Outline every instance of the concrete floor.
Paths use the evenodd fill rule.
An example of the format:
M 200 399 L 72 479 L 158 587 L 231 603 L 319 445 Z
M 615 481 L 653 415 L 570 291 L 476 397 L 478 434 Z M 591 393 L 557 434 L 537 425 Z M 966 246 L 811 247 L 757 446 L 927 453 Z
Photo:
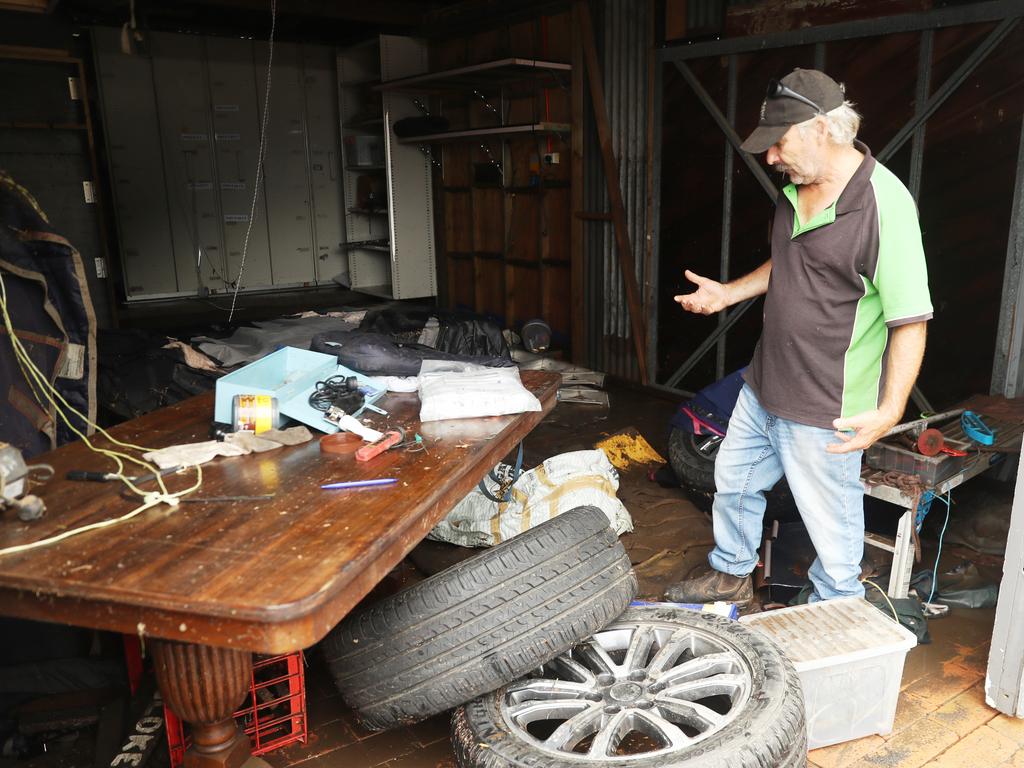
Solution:
M 808 765 L 814 768 L 917 768 L 921 766 L 982 766 L 986 768 L 1024 767 L 1024 721 L 1005 717 L 984 704 L 983 682 L 995 610 L 954 609 L 949 617 L 931 622 L 932 644 L 915 647 L 907 656 L 894 732 L 884 737 L 874 736 L 810 752 Z M 455 765 L 449 739 L 447 714 L 407 728 L 378 734 L 363 730 L 337 694 L 315 649 L 310 655 L 307 677 L 310 740 L 264 756 L 273 768 L 300 765 L 304 768 L 449 768 Z M 648 467 L 641 466 L 622 473 L 619 495 L 633 516 L 636 530 L 622 538 L 638 575 L 641 597 L 658 598 L 667 583 L 702 562 L 713 541 L 710 521 L 677 489 L 664 489 L 647 479 Z M 562 404 L 531 435 L 526 444 L 526 464 L 532 465 L 553 454 L 590 447 L 607 435 L 634 426 L 660 454 L 667 456 L 667 423 L 677 404 L 627 390 L 612 390 L 612 409 Z M 381 586 L 372 597 L 396 590 L 417 576 L 406 560 Z

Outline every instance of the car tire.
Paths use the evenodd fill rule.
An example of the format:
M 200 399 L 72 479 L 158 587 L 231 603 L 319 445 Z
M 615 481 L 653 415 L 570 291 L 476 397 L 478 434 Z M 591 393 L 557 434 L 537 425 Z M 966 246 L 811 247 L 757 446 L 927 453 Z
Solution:
M 530 676 L 457 708 L 453 716 L 453 747 L 460 768 L 778 768 L 807 765 L 807 741 L 803 699 L 797 672 L 775 644 L 735 622 L 712 615 L 662 605 L 632 607 L 593 638 L 547 664 Z
M 681 486 L 688 491 L 698 508 L 710 516 L 715 490 L 715 462 L 718 450 L 718 445 L 707 455 L 698 448 L 702 440 L 709 440 L 709 436 L 696 435 L 674 427 L 669 437 L 669 463 Z M 784 476 L 770 489 L 765 492 L 766 504 L 766 520 L 796 521 L 801 519 L 796 503 Z
M 635 595 L 638 586 L 628 557 L 604 513 L 593 507 L 579 507 L 564 513 L 343 620 L 323 641 L 322 647 L 337 688 L 368 729 L 379 730 L 412 723 L 451 708 L 512 681 L 591 635 L 619 615 Z
M 698 441 L 708 440 L 710 436 L 698 435 L 673 427 L 669 439 L 669 462 L 681 484 L 692 487 L 694 490 L 715 492 L 714 468 L 717 449 L 707 456 L 698 449 Z

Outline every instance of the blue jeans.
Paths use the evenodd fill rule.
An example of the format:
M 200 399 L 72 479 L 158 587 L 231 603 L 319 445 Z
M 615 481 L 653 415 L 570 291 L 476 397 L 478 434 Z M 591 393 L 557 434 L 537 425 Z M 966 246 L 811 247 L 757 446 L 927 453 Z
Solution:
M 713 508 L 715 547 L 708 560 L 716 570 L 744 577 L 756 567 L 762 535 L 765 504 L 764 493 L 785 475 L 818 556 L 808 571 L 814 590 L 810 601 L 864 595 L 864 589 L 859 580 L 864 537 L 863 488 L 860 478 L 862 450 L 838 455 L 826 452 L 825 445 L 840 442 L 832 430 L 797 423 L 766 412 L 749 386 L 743 386 L 715 461 L 716 492 Z

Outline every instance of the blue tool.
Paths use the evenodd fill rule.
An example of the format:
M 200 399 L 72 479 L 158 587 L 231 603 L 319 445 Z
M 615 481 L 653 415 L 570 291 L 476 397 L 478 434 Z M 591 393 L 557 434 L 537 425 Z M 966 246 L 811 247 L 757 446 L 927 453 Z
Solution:
M 994 444 L 994 432 L 985 423 L 980 416 L 972 411 L 964 411 L 961 417 L 961 426 L 964 433 L 971 439 L 983 445 L 990 446 Z
M 379 479 L 375 479 L 351 481 L 339 482 L 321 485 L 321 489 L 342 489 L 390 485 L 397 482 L 397 478 L 383 478 Z

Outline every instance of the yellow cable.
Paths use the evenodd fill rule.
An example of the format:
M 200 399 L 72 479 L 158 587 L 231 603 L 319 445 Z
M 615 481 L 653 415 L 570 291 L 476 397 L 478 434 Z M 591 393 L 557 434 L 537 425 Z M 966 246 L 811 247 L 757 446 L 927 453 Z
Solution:
M 889 597 L 884 590 L 874 582 L 869 579 L 863 579 L 863 582 L 869 584 L 879 591 L 888 604 L 893 615 L 894 620 L 899 623 L 899 618 L 895 608 Z
M 0 271 L 0 311 L 18 363 L 34 397 L 45 410 L 44 398 L 72 432 L 80 438 L 89 449 L 114 461 L 118 470 L 113 474 L 133 492 L 143 498 L 143 504 L 120 517 L 89 524 L 39 541 L 0 549 L 0 557 L 52 544 L 82 533 L 114 525 L 129 520 L 144 511 L 163 503 L 176 507 L 182 497 L 197 490 L 202 485 L 202 468 L 195 464 L 196 481 L 193 486 L 175 493 L 169 492 L 159 469 L 146 461 L 121 452 L 98 447 L 68 418 L 65 408 L 77 416 L 82 422 L 98 431 L 112 443 L 121 447 L 144 452 L 152 450 L 147 448 L 119 441 L 102 428 L 92 422 L 69 403 L 39 369 L 34 362 L 15 331 L 8 309 L 6 287 Z M 143 467 L 154 475 L 160 490 L 152 492 L 141 491 L 124 473 L 125 460 Z

